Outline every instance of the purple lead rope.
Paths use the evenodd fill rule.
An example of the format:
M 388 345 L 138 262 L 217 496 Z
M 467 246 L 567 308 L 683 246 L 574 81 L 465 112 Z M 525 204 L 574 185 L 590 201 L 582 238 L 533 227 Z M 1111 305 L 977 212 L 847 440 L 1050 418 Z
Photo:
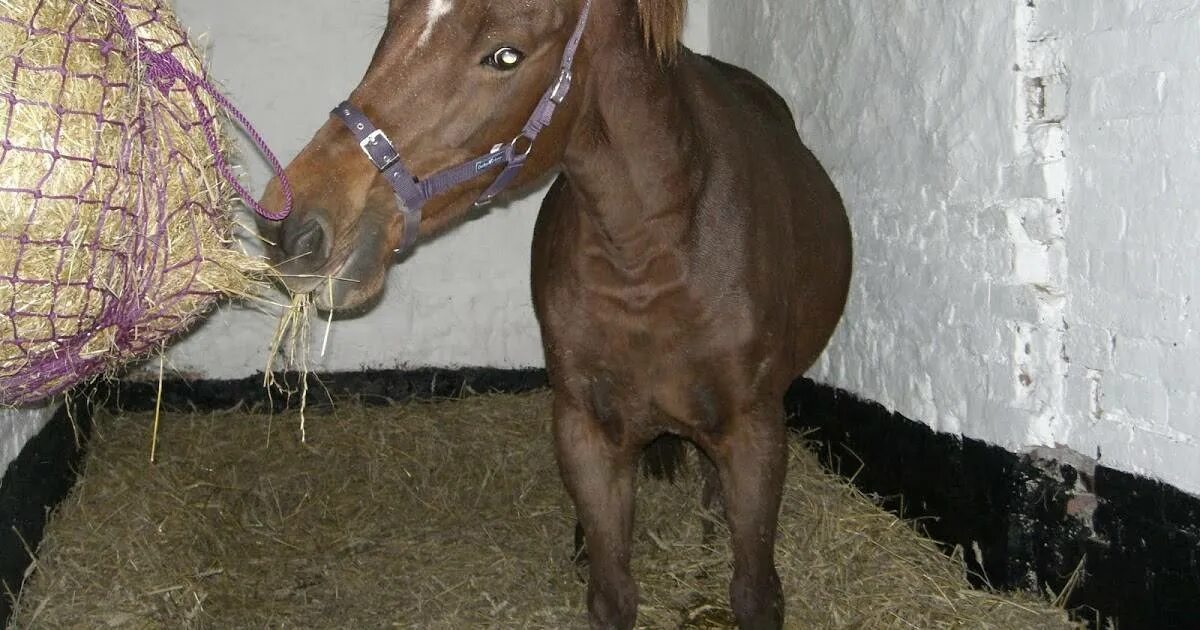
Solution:
M 231 185 L 246 204 L 262 217 L 272 221 L 280 221 L 290 214 L 294 199 L 292 187 L 281 164 L 266 142 L 244 115 L 209 81 L 184 67 L 171 53 L 154 51 L 142 41 L 118 5 L 115 16 L 120 34 L 132 45 L 136 47 L 139 60 L 144 65 L 146 82 L 155 86 L 167 96 L 175 83 L 180 82 L 187 88 L 201 117 L 201 123 L 207 143 L 213 153 L 216 166 L 224 179 Z M 245 131 L 252 142 L 266 159 L 280 182 L 284 198 L 284 207 L 278 212 L 270 212 L 257 201 L 246 188 L 242 186 L 232 168 L 222 155 L 213 116 L 200 97 L 200 90 L 210 96 L 221 110 L 232 119 Z

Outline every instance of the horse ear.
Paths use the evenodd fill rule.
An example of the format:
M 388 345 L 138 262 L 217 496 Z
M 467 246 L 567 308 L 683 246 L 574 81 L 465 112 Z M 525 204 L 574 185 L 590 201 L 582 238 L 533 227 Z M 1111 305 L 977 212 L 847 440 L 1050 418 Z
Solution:
M 665 62 L 672 62 L 679 51 L 687 0 L 637 0 L 638 10 L 646 47 L 657 55 L 659 59 Z

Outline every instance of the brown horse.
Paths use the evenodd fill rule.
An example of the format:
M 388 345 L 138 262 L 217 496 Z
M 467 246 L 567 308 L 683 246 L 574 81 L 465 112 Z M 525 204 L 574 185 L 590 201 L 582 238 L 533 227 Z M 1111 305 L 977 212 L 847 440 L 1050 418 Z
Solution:
M 782 393 L 820 354 L 841 317 L 851 271 L 851 234 L 839 195 L 821 166 L 801 142 L 786 103 L 762 81 L 742 69 L 696 54 L 678 44 L 685 0 L 391 0 L 385 33 L 361 84 L 286 170 L 295 190 L 295 210 L 288 220 L 267 230 L 292 290 L 311 291 L 322 308 L 359 309 L 377 296 L 396 247 L 444 229 L 499 188 L 527 186 L 550 172 L 561 172 L 542 205 L 533 239 L 533 292 L 554 398 L 554 439 L 562 478 L 576 506 L 589 557 L 588 617 L 595 628 L 631 628 L 636 618 L 637 588 L 629 569 L 637 462 L 645 446 L 667 433 L 688 440 L 707 456 L 705 505 L 722 500 L 735 560 L 730 603 L 741 628 L 778 628 L 783 622 L 783 600 L 774 561 L 774 540 L 787 455 Z M 270 209 L 283 206 L 281 187 L 273 181 L 263 200 Z

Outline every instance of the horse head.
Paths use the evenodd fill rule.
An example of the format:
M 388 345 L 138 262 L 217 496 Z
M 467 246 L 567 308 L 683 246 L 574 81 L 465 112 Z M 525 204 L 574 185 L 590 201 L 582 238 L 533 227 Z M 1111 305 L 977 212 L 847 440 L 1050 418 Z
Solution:
M 294 192 L 293 212 L 284 222 L 260 224 L 271 255 L 292 292 L 311 292 L 320 308 L 337 310 L 354 309 L 370 302 L 381 292 L 386 272 L 400 246 L 416 239 L 415 230 L 424 238 L 456 223 L 491 187 L 505 166 L 504 160 L 477 161 L 512 143 L 511 151 L 526 161 L 505 188 L 518 189 L 537 181 L 558 167 L 588 92 L 587 80 L 593 59 L 621 54 L 617 38 L 636 38 L 666 62 L 675 54 L 682 25 L 683 0 L 593 0 L 576 0 L 532 3 L 520 0 L 390 0 L 385 30 L 364 76 L 347 100 L 394 146 L 397 161 L 416 184 L 452 167 L 476 160 L 480 176 L 457 182 L 422 200 L 418 222 L 405 221 L 408 204 L 377 165 L 363 155 L 365 137 L 350 132 L 346 121 L 331 116 L 285 170 Z M 548 126 L 534 139 L 526 137 L 531 118 L 560 84 L 565 54 L 574 35 L 586 42 L 568 68 L 574 86 Z M 285 205 L 279 180 L 270 182 L 261 203 L 270 210 Z

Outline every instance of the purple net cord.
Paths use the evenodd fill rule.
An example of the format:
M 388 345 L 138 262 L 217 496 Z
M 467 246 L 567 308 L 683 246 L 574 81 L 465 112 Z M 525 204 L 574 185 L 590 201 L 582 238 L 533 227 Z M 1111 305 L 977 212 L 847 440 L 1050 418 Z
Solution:
M 134 28 L 120 9 L 120 3 L 116 3 L 118 7 L 115 17 L 119 31 L 129 42 L 133 42 L 137 48 L 139 58 L 144 65 L 146 82 L 156 86 L 167 96 L 176 81 L 182 82 L 187 88 L 204 120 L 203 130 L 219 171 L 244 202 L 262 217 L 274 221 L 281 221 L 290 214 L 293 203 L 293 191 L 283 167 L 264 139 L 244 115 L 206 79 L 188 70 L 168 51 L 159 52 L 151 49 L 138 37 Z M 269 212 L 241 184 L 236 175 L 221 153 L 212 118 L 199 96 L 201 90 L 210 96 L 224 112 L 241 127 L 268 162 L 280 183 L 284 198 L 284 207 L 278 212 Z
M 174 22 L 162 0 L 32 0 L 24 13 L 0 12 L 0 28 L 62 47 L 49 55 L 28 55 L 25 48 L 0 53 L 0 161 L 0 194 L 17 214 L 6 218 L 13 228 L 0 231 L 0 252 L 11 254 L 0 268 L 0 405 L 33 404 L 69 390 L 86 380 L 160 348 L 225 295 L 200 279 L 209 259 L 201 244 L 201 233 L 224 239 L 230 223 L 227 208 L 203 187 L 203 172 L 212 168 L 259 214 L 274 221 L 285 217 L 293 206 L 292 190 L 277 159 L 247 119 L 199 73 L 186 69 L 175 54 L 189 55 L 186 33 Z M 243 127 L 280 178 L 286 203 L 281 212 L 268 213 L 247 193 L 220 151 L 217 116 L 222 112 Z M 172 97 L 151 99 L 131 115 L 108 106 L 109 99 L 127 99 L 139 82 Z M 18 115 L 45 121 L 40 134 L 32 135 L 13 126 Z M 151 24 L 165 24 L 166 41 L 135 36 Z M 3 88 L 23 83 L 42 86 L 30 95 Z M 104 94 L 95 103 L 82 99 L 76 88 Z M 101 3 L 111 21 L 99 25 L 93 16 Z M 194 238 L 170 238 L 170 230 L 190 230 Z M 130 76 L 135 62 L 144 74 Z M 121 240 L 105 240 L 104 234 L 119 234 Z M 134 23 L 133 15 L 145 16 L 145 23 Z

